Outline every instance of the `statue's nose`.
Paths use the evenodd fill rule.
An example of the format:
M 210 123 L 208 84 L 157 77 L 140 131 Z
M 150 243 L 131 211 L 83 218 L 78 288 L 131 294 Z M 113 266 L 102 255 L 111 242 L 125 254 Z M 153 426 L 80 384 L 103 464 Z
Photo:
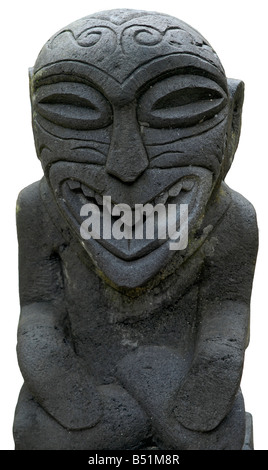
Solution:
M 136 107 L 133 102 L 131 104 L 115 110 L 114 115 L 113 132 L 106 164 L 107 172 L 123 181 L 127 183 L 134 182 L 145 170 L 148 166 L 148 157 L 144 146 L 142 140 L 139 127 L 136 116 Z

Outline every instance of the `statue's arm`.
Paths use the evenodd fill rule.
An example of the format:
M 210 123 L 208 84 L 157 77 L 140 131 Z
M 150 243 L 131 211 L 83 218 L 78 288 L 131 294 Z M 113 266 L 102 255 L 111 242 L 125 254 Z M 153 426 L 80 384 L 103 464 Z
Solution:
M 20 368 L 25 381 L 31 392 L 39 404 L 55 419 L 66 428 L 73 429 L 79 429 L 95 425 L 100 418 L 101 407 L 95 386 L 91 377 L 80 358 L 76 355 L 68 333 L 64 303 L 62 279 L 60 261 L 55 250 L 58 235 L 47 215 L 43 209 L 39 194 L 38 184 L 34 184 L 22 191 L 18 199 L 17 210 L 17 224 L 19 247 L 20 292 L 21 312 L 18 329 L 17 351 Z
M 258 243 L 257 227 L 254 210 L 248 202 L 239 195 L 233 194 L 233 203 L 221 223 L 214 232 L 214 253 L 208 257 L 203 275 L 204 279 L 200 290 L 199 301 L 199 326 L 198 337 L 193 361 L 186 377 L 176 396 L 174 412 L 179 422 L 189 429 L 200 431 L 207 431 L 215 428 L 223 419 L 231 409 L 240 384 L 244 359 L 244 355 L 249 339 L 250 298 Z

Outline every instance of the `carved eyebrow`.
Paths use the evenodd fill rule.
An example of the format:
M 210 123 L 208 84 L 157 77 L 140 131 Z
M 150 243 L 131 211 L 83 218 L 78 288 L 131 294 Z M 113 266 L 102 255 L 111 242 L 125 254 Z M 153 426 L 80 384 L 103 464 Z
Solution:
M 190 87 L 198 89 L 199 88 L 206 88 L 217 91 L 216 90 L 224 96 L 226 95 L 226 92 L 222 86 L 213 78 L 207 76 L 202 73 L 197 73 L 197 71 L 192 69 L 186 70 L 185 69 L 178 71 L 174 71 L 169 74 L 163 74 L 159 76 L 155 79 L 145 84 L 141 91 L 144 93 L 147 89 L 150 93 L 155 89 L 161 86 L 161 82 L 166 82 L 166 84 L 172 85 L 176 80 L 178 85 L 174 88 L 182 89 Z M 164 96 L 170 92 L 168 85 L 160 94 Z
M 158 83 L 168 78 L 172 79 L 172 77 L 185 77 L 185 80 L 187 80 L 187 77 L 195 77 L 198 84 L 198 79 L 202 80 L 206 79 L 210 82 L 214 82 L 217 86 L 221 88 L 223 94 L 227 96 L 228 92 L 227 87 L 222 79 L 219 79 L 218 75 L 214 75 L 210 73 L 208 73 L 204 70 L 189 66 L 189 67 L 176 68 L 169 71 L 162 72 L 162 73 L 152 78 L 141 85 L 137 91 L 137 95 L 140 96 L 148 90 L 148 89 L 153 87 Z
M 125 79 L 124 84 L 131 87 L 134 85 L 138 93 L 142 93 L 144 89 L 158 81 L 170 76 L 177 75 L 187 75 L 189 74 L 206 77 L 221 86 L 225 93 L 228 94 L 227 80 L 224 73 L 215 66 L 203 58 L 192 53 L 174 53 L 156 57 L 141 64 L 133 70 L 131 72 Z
M 99 89 L 94 82 L 87 77 L 81 75 L 77 75 L 72 72 L 61 72 L 57 73 L 53 73 L 43 76 L 33 76 L 32 83 L 32 90 L 35 92 L 41 87 L 45 85 L 51 85 L 62 82 L 79 83 L 83 84 L 88 85 L 96 89 Z

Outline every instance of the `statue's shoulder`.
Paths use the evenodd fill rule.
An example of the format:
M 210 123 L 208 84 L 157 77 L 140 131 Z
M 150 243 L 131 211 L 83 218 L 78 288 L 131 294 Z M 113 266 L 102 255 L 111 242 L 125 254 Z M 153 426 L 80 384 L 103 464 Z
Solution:
M 53 244 L 58 242 L 58 237 L 53 223 L 42 198 L 41 189 L 42 180 L 33 183 L 21 190 L 17 199 L 16 210 L 17 228 L 20 241 L 27 238 L 27 240 L 34 242 L 34 245 L 39 244 L 46 243 L 46 239 L 49 238 L 53 240 Z
M 257 230 L 257 221 L 256 212 L 254 207 L 252 203 L 241 194 L 229 188 L 228 188 L 231 198 L 231 202 L 228 213 L 231 218 L 234 219 L 242 230 L 249 229 L 253 230 L 253 231 Z
M 17 221 L 20 222 L 24 219 L 27 219 L 32 222 L 37 221 L 39 222 L 42 218 L 43 209 L 43 205 L 40 194 L 40 181 L 36 181 L 28 186 L 21 190 L 18 196 L 16 206 Z
M 225 213 L 218 228 L 218 234 L 221 240 L 235 247 L 243 247 L 255 252 L 258 246 L 258 229 L 256 213 L 255 209 L 252 203 L 241 194 L 233 190 L 226 185 L 224 185 L 224 192 L 228 193 L 229 201 L 228 208 Z

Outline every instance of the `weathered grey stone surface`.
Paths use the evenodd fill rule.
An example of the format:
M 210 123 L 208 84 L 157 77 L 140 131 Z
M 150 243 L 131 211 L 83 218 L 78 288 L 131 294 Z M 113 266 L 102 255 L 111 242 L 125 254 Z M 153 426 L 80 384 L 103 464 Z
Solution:
M 246 412 L 246 427 L 244 444 L 242 450 L 254 450 L 254 446 L 253 429 L 253 421 L 252 416 L 250 413 Z
M 196 30 L 179 20 L 163 14 L 128 10 L 115 10 L 96 14 L 75 22 L 54 35 L 43 47 L 30 74 L 30 85 L 36 150 L 44 171 L 43 179 L 24 189 L 18 197 L 18 221 L 21 315 L 18 331 L 18 359 L 24 381 L 15 414 L 14 433 L 16 449 L 38 450 L 45 449 L 140 449 L 155 447 L 162 449 L 242 449 L 245 439 L 246 418 L 240 384 L 245 351 L 249 336 L 250 297 L 257 250 L 257 228 L 254 210 L 250 203 L 223 182 L 231 165 L 239 140 L 244 87 L 241 81 L 226 78 L 218 56 L 209 44 Z M 156 203 L 161 200 L 168 204 L 189 204 L 189 243 L 183 251 L 171 251 L 168 240 L 81 239 L 80 228 L 83 218 L 79 213 L 84 203 L 100 204 L 101 196 L 110 196 L 113 204 L 126 203 L 133 209 L 136 204 Z M 180 193 L 174 189 L 178 182 L 182 182 Z

